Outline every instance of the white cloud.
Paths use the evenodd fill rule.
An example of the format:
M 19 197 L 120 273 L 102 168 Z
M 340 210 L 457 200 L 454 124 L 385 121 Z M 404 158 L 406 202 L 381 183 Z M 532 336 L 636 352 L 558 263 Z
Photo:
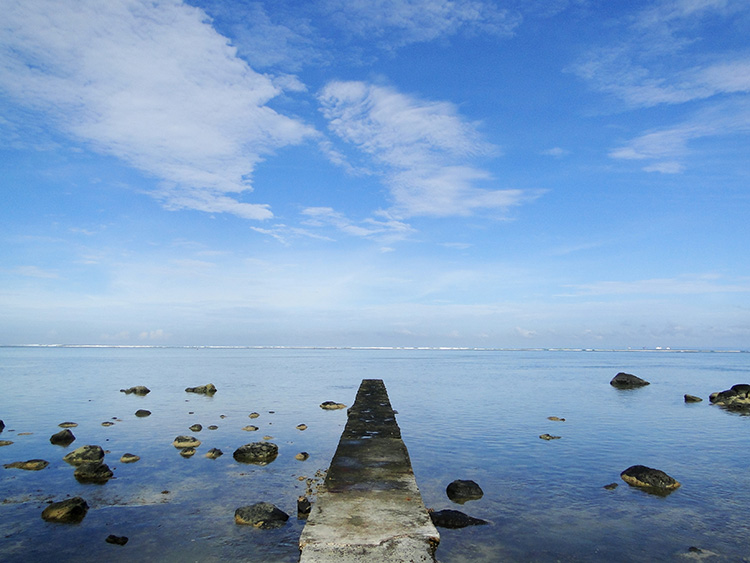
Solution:
M 750 293 L 750 280 L 741 278 L 728 282 L 716 274 L 706 274 L 704 275 L 686 275 L 673 278 L 662 278 L 628 281 L 603 281 L 586 284 L 568 285 L 575 291 L 574 295 L 600 296 L 611 295 L 681 295 L 727 293 Z
M 257 164 L 279 147 L 301 142 L 315 133 L 307 125 L 278 113 L 265 105 L 286 87 L 299 91 L 300 84 L 286 76 L 276 81 L 257 73 L 236 56 L 235 49 L 209 25 L 204 13 L 179 1 L 113 0 L 104 3 L 93 0 L 60 3 L 53 0 L 5 2 L 0 30 L 0 87 L 22 104 L 50 116 L 63 132 L 87 143 L 97 151 L 115 156 L 164 182 L 157 195 L 170 209 L 186 208 L 234 214 L 251 219 L 265 219 L 272 215 L 267 205 L 237 201 L 234 195 L 252 190 L 249 178 Z
M 497 149 L 483 140 L 477 130 L 477 124 L 465 121 L 451 103 L 425 101 L 398 92 L 392 88 L 359 82 L 336 82 L 328 83 L 319 96 L 324 116 L 329 120 L 329 127 L 338 136 L 371 157 L 376 164 L 384 168 L 382 173 L 394 199 L 393 212 L 405 217 L 420 215 L 441 216 L 469 215 L 476 210 L 486 208 L 503 210 L 538 196 L 521 190 L 488 190 L 477 187 L 477 183 L 492 180 L 488 172 L 469 163 L 474 157 L 496 153 Z
M 336 211 L 329 207 L 311 207 L 303 210 L 302 214 L 307 218 L 302 222 L 308 226 L 319 227 L 331 226 L 348 235 L 366 238 L 373 238 L 383 242 L 393 242 L 404 238 L 414 231 L 409 225 L 390 216 L 385 211 L 375 212 L 376 218 L 372 217 L 356 223 L 341 213 Z

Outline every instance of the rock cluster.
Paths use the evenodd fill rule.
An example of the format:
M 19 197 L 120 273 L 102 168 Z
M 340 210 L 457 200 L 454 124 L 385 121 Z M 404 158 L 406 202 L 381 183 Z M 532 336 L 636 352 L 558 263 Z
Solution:
M 121 389 L 120 392 L 127 394 L 134 394 L 140 396 L 144 396 L 150 393 L 150 389 L 145 386 L 136 386 L 126 389 Z
M 634 375 L 622 372 L 620 372 L 610 381 L 610 385 L 619 389 L 631 389 L 649 385 L 649 382 Z
M 233 456 L 236 461 L 243 463 L 249 463 L 259 465 L 266 465 L 275 460 L 278 455 L 278 446 L 270 442 L 256 442 L 244 445 L 235 450 Z
M 212 395 L 217 392 L 217 388 L 212 383 L 208 383 L 208 384 L 195 387 L 189 387 L 184 390 L 187 392 L 201 394 Z
M 750 384 L 735 384 L 730 389 L 719 392 L 711 393 L 709 399 L 711 403 L 727 408 L 728 410 L 743 411 L 750 411 Z
M 669 492 L 681 486 L 681 484 L 673 478 L 660 470 L 641 465 L 635 465 L 628 468 L 621 473 L 621 478 L 630 485 L 658 493 Z
M 238 508 L 235 512 L 235 521 L 237 524 L 250 525 L 262 529 L 269 529 L 281 527 L 290 517 L 284 512 L 271 503 L 262 502 L 251 505 Z
M 75 497 L 65 500 L 53 503 L 46 507 L 43 511 L 41 517 L 46 521 L 62 523 L 77 523 L 83 520 L 89 508 L 85 500 L 80 497 Z

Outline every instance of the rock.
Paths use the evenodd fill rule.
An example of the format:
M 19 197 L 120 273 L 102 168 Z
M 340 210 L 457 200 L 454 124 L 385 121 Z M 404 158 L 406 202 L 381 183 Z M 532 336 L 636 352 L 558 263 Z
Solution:
M 113 477 L 113 473 L 107 464 L 92 462 L 78 465 L 74 473 L 74 477 L 81 483 L 96 483 L 103 484 Z
M 218 428 L 218 426 L 216 425 L 209 425 L 208 428 L 208 430 L 217 430 Z
M 561 439 L 561 436 L 556 436 L 545 433 L 545 434 L 540 435 L 539 438 L 545 440 L 549 441 L 550 440 Z
M 611 385 L 619 389 L 631 389 L 649 385 L 649 382 L 634 375 L 622 372 L 619 372 L 610 382 Z
M 702 398 L 692 395 L 688 394 L 684 394 L 684 402 L 687 403 L 693 403 L 702 402 L 703 400 Z
M 194 387 L 189 387 L 184 390 L 187 392 L 201 394 L 212 395 L 216 393 L 217 389 L 212 383 L 208 383 L 208 384 L 200 386 Z
M 446 494 L 451 501 L 459 504 L 463 504 L 468 501 L 482 498 L 483 492 L 480 486 L 474 480 L 455 480 L 446 487 Z
M 64 422 L 57 425 L 61 428 L 71 428 L 76 427 L 79 425 L 77 423 L 73 422 Z
M 105 540 L 108 543 L 116 545 L 124 546 L 128 541 L 128 537 L 122 536 L 109 535 Z
M 140 460 L 140 456 L 134 454 L 128 453 L 126 453 L 121 456 L 120 461 L 122 463 L 134 463 Z
M 194 424 L 190 426 L 189 429 L 190 430 L 194 432 L 198 432 L 202 431 L 202 425 L 198 424 Z
M 618 483 L 614 482 L 603 486 L 603 488 L 609 490 L 613 490 L 617 488 L 618 487 Z
M 554 416 L 550 416 L 546 418 L 551 421 L 563 421 L 563 422 L 567 419 Z
M 78 448 L 64 456 L 63 460 L 70 464 L 75 466 L 86 463 L 101 463 L 105 456 L 103 449 L 97 445 L 87 445 Z
M 287 514 L 272 504 L 270 503 L 262 502 L 251 505 L 238 508 L 235 512 L 235 521 L 237 524 L 250 525 L 260 529 L 269 529 L 281 527 L 290 518 Z
M 135 413 L 136 418 L 137 417 L 147 417 L 151 415 L 151 411 L 144 409 L 138 409 Z
M 259 465 L 266 465 L 274 461 L 278 454 L 278 446 L 270 442 L 256 442 L 240 446 L 233 454 L 235 460 L 242 463 L 249 463 Z
M 300 424 L 295 427 L 299 430 L 302 431 L 303 431 L 307 429 L 308 428 L 306 424 Z
M 487 521 L 479 519 L 469 516 L 462 512 L 455 510 L 447 509 L 435 512 L 433 511 L 429 513 L 431 519 L 435 526 L 455 529 L 469 526 L 489 524 Z
M 193 447 L 186 447 L 180 450 L 180 455 L 183 457 L 187 458 L 191 457 L 196 453 L 196 449 Z
M 309 499 L 304 496 L 299 496 L 297 503 L 297 511 L 299 519 L 306 519 L 309 515 L 311 511 L 311 503 Z
M 217 448 L 211 448 L 205 455 L 206 458 L 212 459 L 216 459 L 221 456 L 223 455 L 223 451 Z
M 108 427 L 113 426 L 114 424 L 113 422 L 109 421 L 105 421 L 101 423 L 101 426 Z
M 0 440 L 0 447 L 4 446 L 8 446 L 13 444 L 13 441 L 5 440 Z
M 5 426 L 4 422 L 1 419 L 0 422 L 0 432 L 2 432 L 4 430 Z
M 324 409 L 325 410 L 335 410 L 342 409 L 346 408 L 346 405 L 332 401 L 326 401 L 321 404 L 320 403 L 320 408 Z
M 189 447 L 198 447 L 201 443 L 201 441 L 194 437 L 181 435 L 175 438 L 172 445 L 176 448 L 181 449 Z
M 306 452 L 301 452 L 295 455 L 295 459 L 299 460 L 300 461 L 304 461 L 308 459 L 309 458 L 309 454 Z
M 680 483 L 664 472 L 660 470 L 651 468 L 641 465 L 635 465 L 628 468 L 621 473 L 621 478 L 627 483 L 632 486 L 657 491 L 671 491 L 681 486 Z
M 21 461 L 13 462 L 8 464 L 4 464 L 4 468 L 15 468 L 32 471 L 36 471 L 41 470 L 45 468 L 49 465 L 49 461 L 38 459 L 34 459 L 26 461 Z
M 41 516 L 45 521 L 63 523 L 77 523 L 83 520 L 89 508 L 85 500 L 80 497 L 75 497 L 57 502 L 51 504 L 44 509 Z
M 259 430 L 259 427 L 253 425 L 249 425 L 242 428 L 243 431 L 255 431 Z
M 712 393 L 709 397 L 710 402 L 725 408 L 729 410 L 745 412 L 750 410 L 750 384 L 735 384 L 730 389 L 719 392 Z
M 248 417 L 252 419 L 258 418 L 260 416 L 259 413 L 255 412 L 253 412 L 248 415 Z
M 50 443 L 55 445 L 66 446 L 72 443 L 76 439 L 73 433 L 69 429 L 65 429 L 53 435 L 50 438 Z
M 266 435 L 261 439 L 266 440 L 272 440 L 274 436 Z
M 136 386 L 126 389 L 122 389 L 119 391 L 128 394 L 134 394 L 140 396 L 144 396 L 150 393 L 150 389 L 145 386 Z

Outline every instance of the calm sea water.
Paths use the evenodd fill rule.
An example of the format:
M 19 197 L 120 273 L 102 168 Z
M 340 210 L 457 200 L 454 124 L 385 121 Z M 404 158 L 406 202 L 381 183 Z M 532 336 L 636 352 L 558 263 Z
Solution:
M 714 561 L 750 561 L 750 489 L 748 476 L 750 417 L 727 412 L 707 403 L 708 394 L 750 380 L 750 353 L 516 351 L 118 348 L 0 348 L 0 417 L 7 426 L 0 439 L 15 442 L 0 449 L 0 464 L 36 458 L 48 459 L 50 466 L 38 473 L 0 468 L 0 561 L 64 561 L 90 557 L 115 561 L 297 561 L 297 542 L 305 521 L 296 520 L 296 498 L 306 490 L 304 480 L 329 464 L 346 420 L 346 411 L 324 411 L 317 406 L 327 399 L 351 405 L 362 378 L 384 379 L 426 506 L 436 509 L 455 508 L 491 522 L 488 526 L 441 531 L 438 559 L 444 563 L 459 561 L 678 561 L 698 557 L 687 550 L 696 545 Z M 116 477 L 103 485 L 79 484 L 62 456 L 85 443 L 102 445 Z M 619 472 L 636 463 L 663 469 L 683 484 L 668 497 L 653 496 L 622 483 Z M 273 502 L 292 516 L 279 530 L 259 530 L 234 524 L 235 508 L 261 501 Z M 91 509 L 81 525 L 46 524 L 39 515 L 47 503 L 68 496 L 84 496 Z M 276 461 L 264 467 L 239 464 L 231 456 L 235 448 L 271 435 L 281 451 Z M 447 500 L 444 488 L 454 479 L 474 479 L 484 489 L 484 498 L 458 506 Z M 620 370 L 648 379 L 650 387 L 620 392 L 607 383 Z M 49 438 L 63 421 L 77 422 L 76 441 L 66 448 L 50 445 Z M 203 442 L 194 458 L 184 459 L 170 443 L 180 434 L 196 435 Z M 185 393 L 185 386 L 215 383 L 219 391 L 213 398 Z M 144 384 L 152 390 L 146 398 L 124 394 L 118 389 Z M 125 547 L 104 543 L 109 533 L 130 538 Z M 136 464 L 121 464 L 118 459 L 126 452 L 142 456 Z M 215 461 L 202 456 L 214 446 L 226 454 Z M 701 404 L 684 404 L 685 392 L 705 398 Z M 137 409 L 151 410 L 150 418 L 134 417 Z M 311 454 L 306 462 L 293 458 L 301 450 Z M 195 422 L 204 425 L 200 433 L 187 430 Z M 559 440 L 540 440 L 543 433 L 561 436 Z M 260 428 L 256 433 L 241 429 L 251 423 Z M 565 418 L 565 422 L 548 421 L 549 415 Z M 602 486 L 618 481 L 614 491 Z

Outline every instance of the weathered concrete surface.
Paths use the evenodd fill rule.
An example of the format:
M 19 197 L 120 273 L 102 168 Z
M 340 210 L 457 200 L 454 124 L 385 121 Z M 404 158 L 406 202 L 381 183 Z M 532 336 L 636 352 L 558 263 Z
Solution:
M 348 420 L 325 480 L 300 538 L 301 563 L 358 562 L 434 562 L 439 535 L 428 514 L 416 483 L 408 453 L 382 380 L 362 380 L 354 405 L 348 411 Z

